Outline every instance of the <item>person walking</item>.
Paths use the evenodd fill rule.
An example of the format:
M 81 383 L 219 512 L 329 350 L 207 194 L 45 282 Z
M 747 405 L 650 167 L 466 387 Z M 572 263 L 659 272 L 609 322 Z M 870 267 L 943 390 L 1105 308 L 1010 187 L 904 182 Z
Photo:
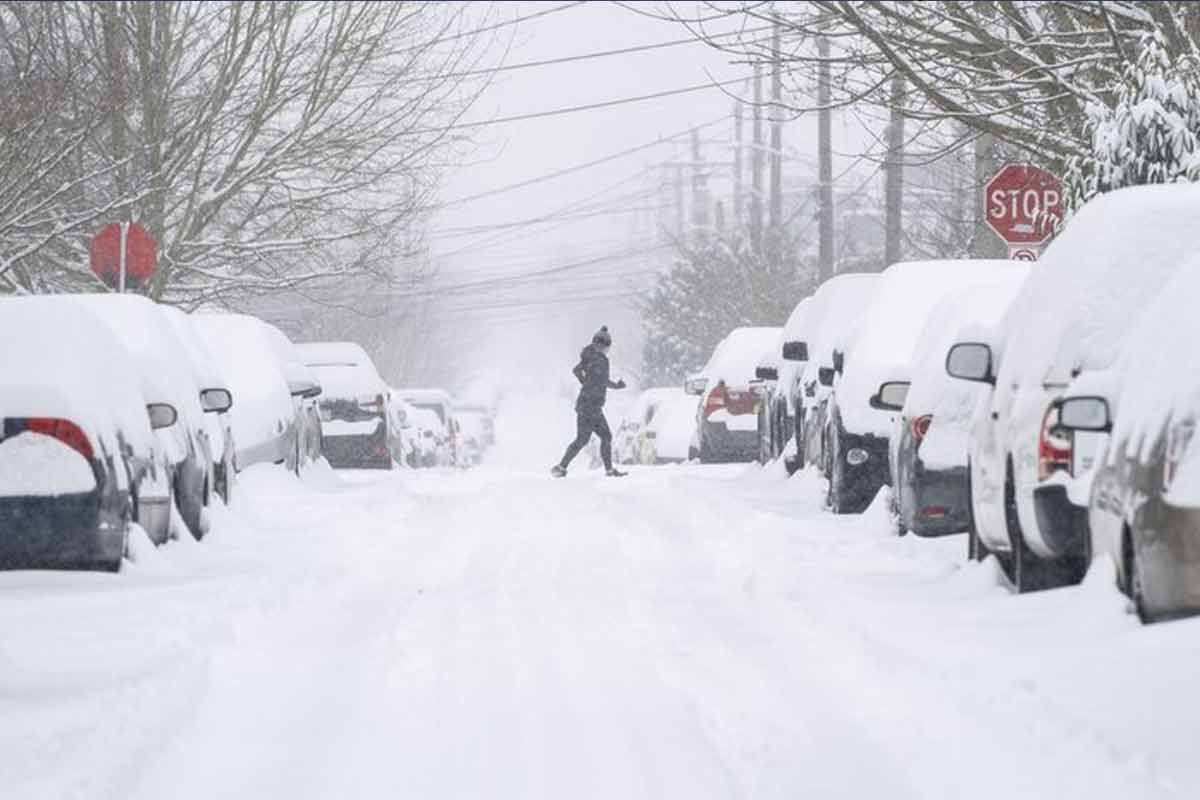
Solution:
M 567 448 L 562 460 L 550 470 L 555 477 L 565 477 L 570 462 L 587 445 L 593 433 L 599 437 L 602 457 L 608 477 L 620 477 L 627 474 L 614 468 L 612 461 L 612 435 L 603 412 L 607 391 L 624 389 L 626 385 L 623 380 L 610 381 L 610 366 L 607 354 L 611 346 L 612 339 L 606 326 L 602 326 L 592 339 L 591 343 L 582 350 L 579 363 L 571 370 L 582 386 L 576 403 L 577 423 L 577 435 Z

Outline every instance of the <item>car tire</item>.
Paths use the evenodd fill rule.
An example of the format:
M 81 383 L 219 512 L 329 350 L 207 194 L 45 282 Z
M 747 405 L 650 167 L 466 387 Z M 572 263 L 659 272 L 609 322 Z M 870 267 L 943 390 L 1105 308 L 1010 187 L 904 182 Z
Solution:
M 1144 600 L 1144 586 L 1140 568 L 1133 543 L 1132 531 L 1125 525 L 1122 538 L 1122 570 L 1124 574 L 1123 585 L 1120 587 L 1129 599 L 1132 609 L 1142 623 L 1147 624 L 1155 621 L 1152 615 L 1147 612 Z
M 1009 534 L 1012 551 L 1011 567 L 1008 571 L 1015 591 L 1020 594 L 1052 588 L 1064 584 L 1055 578 L 1060 565 L 1054 562 L 1041 559 L 1025 543 L 1016 506 L 1014 470 L 1010 459 L 1007 467 L 1004 494 L 1006 526 Z

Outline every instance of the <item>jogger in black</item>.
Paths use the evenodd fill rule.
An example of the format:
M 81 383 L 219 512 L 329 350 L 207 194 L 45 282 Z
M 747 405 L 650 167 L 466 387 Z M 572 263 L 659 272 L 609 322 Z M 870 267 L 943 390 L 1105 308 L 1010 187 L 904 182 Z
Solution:
M 577 420 L 577 434 L 575 439 L 568 447 L 561 461 L 552 468 L 552 474 L 558 477 L 565 477 L 568 465 L 587 444 L 594 433 L 600 438 L 601 454 L 608 476 L 622 476 L 626 474 L 615 469 L 612 463 L 612 435 L 603 413 L 607 389 L 625 389 L 624 381 L 611 381 L 607 352 L 611 345 L 611 336 L 605 326 L 593 336 L 592 343 L 583 349 L 579 363 L 573 368 L 573 373 L 582 385 L 576 404 Z

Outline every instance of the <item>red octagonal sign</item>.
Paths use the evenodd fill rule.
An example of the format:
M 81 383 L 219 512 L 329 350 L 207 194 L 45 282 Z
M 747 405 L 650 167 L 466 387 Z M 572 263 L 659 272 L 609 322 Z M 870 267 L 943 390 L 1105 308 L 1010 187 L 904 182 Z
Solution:
M 125 236 L 125 267 L 127 283 L 133 286 L 144 286 L 153 275 L 156 268 L 157 244 L 153 236 L 136 223 L 126 223 L 128 227 Z M 92 238 L 90 249 L 90 259 L 92 271 L 112 288 L 119 288 L 122 234 L 121 223 L 111 223 Z
M 1054 232 L 1063 215 L 1063 195 L 1060 180 L 1051 173 L 1028 164 L 1010 164 L 1001 169 L 986 185 L 985 194 L 986 222 L 1010 246 L 1036 246 L 1045 242 Z

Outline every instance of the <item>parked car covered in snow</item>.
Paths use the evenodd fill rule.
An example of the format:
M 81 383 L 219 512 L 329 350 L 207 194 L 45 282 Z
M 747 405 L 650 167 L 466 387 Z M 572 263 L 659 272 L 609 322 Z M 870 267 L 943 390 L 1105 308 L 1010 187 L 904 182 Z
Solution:
M 652 437 L 648 436 L 649 426 L 656 415 L 660 404 L 664 398 L 672 394 L 681 394 L 680 389 L 671 387 L 665 388 L 649 388 L 638 393 L 623 415 L 613 436 L 613 459 L 619 463 L 626 464 L 639 464 L 654 463 Z
M 204 408 L 212 460 L 212 490 L 228 503 L 231 497 L 235 475 L 236 445 L 233 434 L 232 411 L 233 398 L 219 364 L 196 328 L 192 317 L 177 308 L 160 304 L 159 308 L 176 334 L 201 388 L 201 403 Z
M 147 404 L 140 375 L 128 357 L 123 344 L 100 320 L 64 297 L 13 297 L 0 299 L 0 341 L 37 343 L 33 346 L 0 346 L 0 568 L 81 568 L 119 570 L 133 521 L 138 523 L 157 542 L 168 538 L 171 515 L 171 459 L 153 430 L 172 426 L 178 413 L 169 405 Z
M 904 262 L 889 266 L 881 275 L 877 291 L 850 349 L 844 355 L 828 407 L 829 438 L 826 444 L 829 473 L 829 506 L 838 514 L 864 511 L 889 479 L 889 443 L 895 412 L 882 403 L 879 393 L 884 384 L 909 381 L 916 353 L 917 341 L 932 309 L 947 294 L 1003 274 L 1011 268 L 1011 261 L 965 260 Z
M 291 397 L 297 425 L 295 467 L 297 473 L 305 467 L 323 457 L 324 435 L 319 403 L 324 389 L 315 371 L 306 365 L 300 352 L 293 341 L 276 326 L 264 321 L 264 332 L 284 375 Z
M 756 376 L 760 381 L 762 399 L 759 416 L 760 462 L 764 464 L 781 456 L 788 444 L 795 437 L 795 409 L 794 400 L 797 384 L 807 359 L 797 357 L 808 354 L 796 345 L 811 305 L 811 298 L 804 298 L 793 310 L 783 327 L 778 340 L 763 356 L 756 371 Z
M 391 469 L 393 465 L 389 443 L 387 402 L 390 391 L 366 351 L 355 342 L 305 342 L 296 345 L 302 360 L 315 374 L 321 385 L 319 403 L 323 424 L 323 452 L 329 464 L 335 468 L 370 468 Z
M 700 397 L 692 440 L 692 453 L 704 463 L 728 461 L 752 461 L 758 456 L 758 406 L 760 398 L 751 388 L 761 356 L 777 342 L 781 329 L 777 327 L 745 327 L 733 330 L 718 344 L 706 366 L 685 385 L 685 391 Z
M 451 465 L 449 434 L 445 424 L 433 409 L 410 404 L 409 416 L 417 435 L 416 460 L 419 467 L 427 468 Z
M 447 391 L 435 388 L 402 388 L 398 390 L 402 398 L 413 407 L 430 411 L 435 414 L 440 423 L 441 431 L 438 435 L 441 440 L 450 464 L 458 463 L 458 445 L 453 414 L 454 400 Z
M 191 315 L 197 330 L 219 363 L 236 403 L 232 419 L 236 453 L 236 467 L 238 472 L 258 463 L 281 464 L 294 471 L 299 471 L 300 438 L 301 424 L 298 418 L 283 364 L 279 360 L 271 326 L 256 317 L 240 314 L 202 312 Z
M 794 427 L 797 446 L 796 468 L 812 464 L 826 472 L 825 444 L 828 439 L 828 404 L 835 374 L 835 360 L 841 364 L 840 354 L 847 350 L 861 326 L 878 286 L 879 274 L 838 274 L 825 282 L 814 292 L 807 312 L 785 339 L 783 359 L 799 363 L 799 375 L 793 387 L 791 402 L 794 412 Z
M 1019 592 L 1078 582 L 1087 568 L 1089 539 L 1087 510 L 1090 475 L 1106 438 L 1103 433 L 1081 430 L 1072 432 L 1059 425 L 1057 403 L 1072 384 L 1110 369 L 1141 309 L 1200 251 L 1200 227 L 1195 224 L 1195 210 L 1200 204 L 1200 185 L 1184 184 L 1126 188 L 1095 198 L 1077 212 L 1049 247 L 1013 302 L 994 340 L 957 342 L 948 355 L 947 368 L 952 375 L 993 386 L 974 417 L 971 440 L 971 478 L 976 554 L 996 553 Z
M 220 457 L 225 442 L 212 439 L 215 429 L 209 427 L 208 414 L 228 410 L 232 397 L 224 387 L 203 385 L 210 378 L 188 357 L 186 348 L 159 306 L 145 297 L 131 294 L 102 293 L 70 295 L 71 299 L 106 324 L 123 344 L 141 374 L 144 394 L 149 401 L 174 407 L 178 413 L 178 424 L 156 431 L 165 450 L 171 454 L 173 498 L 185 525 L 196 539 L 202 538 L 208 527 L 206 511 L 213 488 L 213 465 Z
M 968 439 L 972 417 L 983 393 L 983 386 L 953 379 L 945 372 L 945 356 L 965 325 L 997 325 L 1028 274 L 1028 264 L 1014 261 L 1008 273 L 946 296 L 931 311 L 916 348 L 916 359 L 902 408 L 896 408 L 895 424 L 889 439 L 892 483 L 891 498 L 900 534 L 909 531 L 926 537 L 967 531 L 970 521 L 970 500 L 968 474 Z

